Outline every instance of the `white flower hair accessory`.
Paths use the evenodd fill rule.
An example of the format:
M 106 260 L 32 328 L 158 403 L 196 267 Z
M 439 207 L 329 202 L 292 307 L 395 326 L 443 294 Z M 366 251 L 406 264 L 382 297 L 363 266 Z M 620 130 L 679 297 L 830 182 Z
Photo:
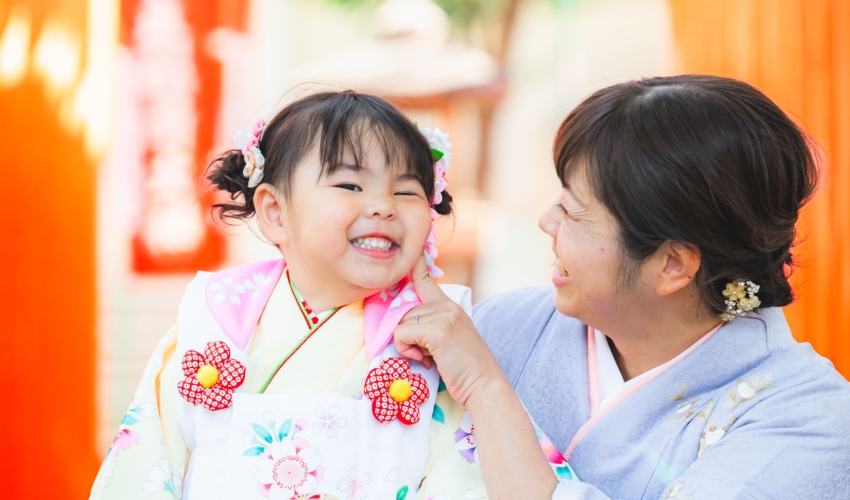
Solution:
M 259 148 L 259 143 L 261 139 L 266 125 L 264 120 L 258 117 L 253 121 L 251 126 L 237 130 L 232 136 L 235 147 L 241 151 L 245 160 L 245 167 L 242 174 L 249 179 L 248 188 L 254 188 L 262 181 L 265 159 Z
M 430 210 L 432 221 L 431 229 L 425 244 L 425 256 L 432 276 L 436 278 L 442 277 L 444 273 L 435 265 L 435 260 L 438 254 L 436 247 L 436 227 L 435 222 L 439 215 L 432 207 L 442 202 L 442 194 L 448 186 L 446 174 L 451 156 L 452 146 L 448 139 L 449 135 L 438 128 L 431 129 L 426 127 L 418 127 L 420 131 L 429 142 L 434 160 L 435 188 Z

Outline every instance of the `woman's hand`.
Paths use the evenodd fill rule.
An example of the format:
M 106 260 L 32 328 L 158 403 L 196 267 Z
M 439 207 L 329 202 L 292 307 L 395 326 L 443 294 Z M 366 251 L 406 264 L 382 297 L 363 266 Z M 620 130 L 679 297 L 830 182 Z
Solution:
M 558 481 L 539 444 L 530 419 L 512 386 L 467 314 L 462 308 L 447 297 L 431 277 L 424 258 L 420 258 L 412 275 L 414 287 L 423 303 L 409 312 L 395 331 L 395 346 L 402 355 L 428 363 L 433 359 L 450 395 L 468 410 L 473 421 L 482 473 L 489 498 L 536 500 L 550 499 Z
M 422 304 L 407 313 L 395 331 L 395 346 L 401 354 L 429 365 L 431 358 L 436 362 L 441 376 L 451 396 L 460 404 L 466 405 L 471 395 L 485 390 L 493 382 L 508 382 L 501 369 L 467 313 L 461 307 L 446 296 L 431 276 L 424 257 L 420 257 L 412 274 L 413 284 Z

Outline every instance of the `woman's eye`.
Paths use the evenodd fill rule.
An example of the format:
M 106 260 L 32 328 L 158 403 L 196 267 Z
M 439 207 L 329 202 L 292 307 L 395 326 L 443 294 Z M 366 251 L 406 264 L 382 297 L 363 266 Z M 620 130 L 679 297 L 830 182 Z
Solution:
M 563 214 L 568 215 L 568 211 L 567 210 L 563 205 L 559 203 L 560 204 L 556 204 L 556 206 Z
M 353 191 L 358 192 L 362 191 L 362 188 L 354 184 L 348 183 L 344 183 L 336 186 L 336 187 L 344 189 Z

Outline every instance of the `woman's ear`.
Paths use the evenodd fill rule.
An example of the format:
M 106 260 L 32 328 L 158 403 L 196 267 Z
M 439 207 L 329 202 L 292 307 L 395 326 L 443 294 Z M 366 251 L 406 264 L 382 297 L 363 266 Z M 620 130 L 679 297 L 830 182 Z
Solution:
M 701 264 L 701 257 L 697 249 L 675 242 L 667 240 L 656 252 L 655 258 L 660 260 L 659 272 L 655 284 L 655 290 L 658 295 L 670 295 L 690 285 L 694 280 Z
M 256 189 L 253 198 L 255 210 L 260 229 L 265 236 L 273 243 L 279 246 L 283 243 L 287 241 L 287 234 L 285 229 L 286 211 L 288 206 L 281 195 L 280 191 L 270 184 L 262 183 Z

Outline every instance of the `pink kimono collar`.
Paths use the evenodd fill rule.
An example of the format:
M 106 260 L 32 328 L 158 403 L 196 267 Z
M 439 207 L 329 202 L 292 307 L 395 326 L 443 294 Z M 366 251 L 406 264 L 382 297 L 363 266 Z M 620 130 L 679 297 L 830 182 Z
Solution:
M 284 259 L 249 264 L 216 272 L 211 275 L 206 285 L 206 301 L 211 313 L 226 335 L 239 350 L 244 350 L 253 334 L 274 287 L 282 276 L 285 265 Z M 406 276 L 397 284 L 381 292 L 366 298 L 364 304 L 364 340 L 370 361 L 392 341 L 394 330 L 406 313 L 421 303 L 413 288 L 410 278 Z

